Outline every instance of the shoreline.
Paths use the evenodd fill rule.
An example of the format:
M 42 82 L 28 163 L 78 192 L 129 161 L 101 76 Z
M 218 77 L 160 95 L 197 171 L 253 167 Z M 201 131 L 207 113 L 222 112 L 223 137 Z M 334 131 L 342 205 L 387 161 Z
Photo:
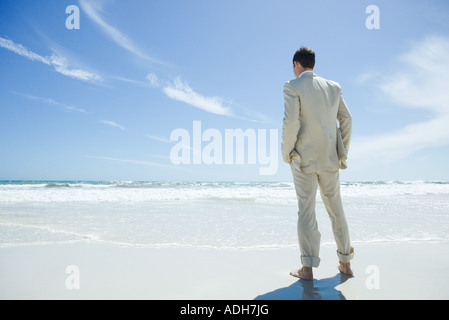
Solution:
M 449 248 L 449 242 L 426 242 L 420 243 L 354 244 L 356 252 L 352 264 L 355 274 L 353 278 L 342 278 L 337 269 L 338 260 L 333 246 L 321 246 L 321 267 L 314 269 L 314 282 L 299 281 L 289 275 L 289 271 L 299 267 L 299 250 L 295 248 L 232 251 L 228 250 L 199 248 L 147 248 L 125 247 L 109 244 L 83 243 L 6 247 L 0 248 L 0 300 L 67 299 L 96 299 L 107 300 L 111 299 L 180 300 L 249 300 L 260 299 L 273 300 L 310 299 L 385 300 L 408 299 L 449 299 L 449 279 L 445 276 L 449 262 L 444 254 Z M 430 268 L 431 272 L 424 276 L 421 271 Z

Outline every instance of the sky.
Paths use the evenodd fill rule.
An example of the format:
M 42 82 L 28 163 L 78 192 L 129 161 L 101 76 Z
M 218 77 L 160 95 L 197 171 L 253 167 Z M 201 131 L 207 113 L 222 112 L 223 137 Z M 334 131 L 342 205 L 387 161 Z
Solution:
M 292 60 L 294 52 L 302 46 L 314 48 L 316 55 L 316 75 L 341 83 L 344 98 L 353 116 L 353 130 L 347 170 L 341 171 L 342 181 L 391 181 L 402 180 L 449 181 L 449 89 L 447 79 L 449 72 L 449 2 L 442 0 L 419 1 L 415 0 L 330 0 L 228 1 L 202 0 L 130 1 L 108 0 L 1 0 L 0 5 L 0 180 L 250 181 L 292 181 L 290 167 L 281 160 L 280 143 L 284 108 L 282 91 L 284 82 L 293 79 Z M 247 142 L 242 145 L 237 140 L 247 135 Z M 376 6 L 377 12 L 370 10 L 370 5 Z

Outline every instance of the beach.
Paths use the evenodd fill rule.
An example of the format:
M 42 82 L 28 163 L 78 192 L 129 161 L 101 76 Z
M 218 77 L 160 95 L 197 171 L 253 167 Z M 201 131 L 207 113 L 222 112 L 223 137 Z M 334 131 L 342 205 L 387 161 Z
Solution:
M 440 182 L 400 182 L 342 183 L 342 195 L 355 253 L 352 263 L 355 276 L 351 279 L 341 275 L 337 269 L 338 262 L 329 220 L 322 203 L 317 199 L 317 215 L 322 238 L 319 268 L 314 269 L 314 281 L 299 281 L 288 274 L 299 267 L 299 251 L 296 238 L 296 204 L 292 183 L 197 183 L 71 182 L 2 182 L 0 188 L 0 299 L 135 299 L 168 300 L 293 300 L 449 299 L 449 279 L 445 274 L 449 265 L 447 254 L 449 247 L 449 184 Z
M 182 249 L 127 248 L 110 245 L 86 244 L 31 246 L 0 249 L 0 299 L 139 299 L 164 300 L 319 300 L 426 299 L 449 299 L 449 279 L 446 275 L 448 243 L 411 244 L 383 244 L 358 246 L 353 265 L 355 276 L 349 279 L 338 273 L 335 251 L 331 246 L 322 248 L 322 262 L 319 268 L 314 269 L 314 281 L 298 281 L 287 273 L 298 266 L 298 252 L 294 249 L 281 249 L 242 251 L 230 251 L 210 249 Z M 78 267 L 78 285 L 74 287 L 73 272 L 67 272 L 69 265 Z

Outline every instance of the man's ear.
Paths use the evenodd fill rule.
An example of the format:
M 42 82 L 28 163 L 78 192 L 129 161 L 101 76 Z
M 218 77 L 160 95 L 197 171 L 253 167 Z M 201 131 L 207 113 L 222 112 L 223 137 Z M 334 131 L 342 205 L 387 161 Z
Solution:
M 294 61 L 294 67 L 299 70 L 304 69 L 301 64 L 297 61 Z

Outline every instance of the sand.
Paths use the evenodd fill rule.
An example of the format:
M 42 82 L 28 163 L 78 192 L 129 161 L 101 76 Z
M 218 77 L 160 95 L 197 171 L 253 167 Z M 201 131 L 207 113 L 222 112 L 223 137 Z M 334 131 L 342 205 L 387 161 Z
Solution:
M 354 244 L 356 255 L 352 263 L 355 274 L 353 278 L 342 277 L 337 268 L 338 261 L 333 246 L 321 247 L 321 266 L 314 270 L 314 282 L 300 281 L 288 275 L 290 271 L 299 267 L 298 250 L 294 248 L 244 251 L 234 251 L 192 248 L 148 248 L 122 247 L 109 244 L 81 243 L 23 246 L 0 248 L 0 299 L 139 299 L 162 300 L 248 300 L 335 299 L 360 300 L 383 299 L 449 299 L 449 278 L 446 274 L 449 264 L 447 256 L 449 243 L 445 242 L 413 243 Z

